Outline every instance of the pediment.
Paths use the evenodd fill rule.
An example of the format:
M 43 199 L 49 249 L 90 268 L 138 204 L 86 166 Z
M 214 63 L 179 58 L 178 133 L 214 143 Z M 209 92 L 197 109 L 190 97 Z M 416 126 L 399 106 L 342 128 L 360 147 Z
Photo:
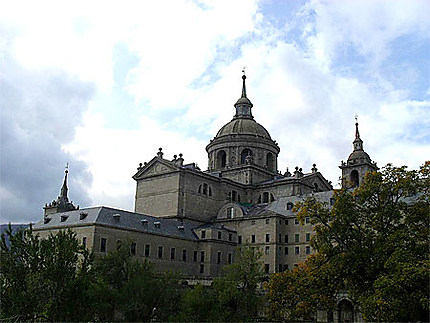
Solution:
M 138 171 L 133 177 L 135 180 L 151 176 L 167 173 L 178 170 L 179 169 L 176 165 L 172 165 L 170 162 L 160 158 L 156 157 L 155 157 L 146 165 L 138 170 Z

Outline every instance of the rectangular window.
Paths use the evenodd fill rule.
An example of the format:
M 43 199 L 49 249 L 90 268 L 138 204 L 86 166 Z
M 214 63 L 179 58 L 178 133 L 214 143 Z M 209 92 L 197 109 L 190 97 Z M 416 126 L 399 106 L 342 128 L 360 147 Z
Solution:
M 196 251 L 194 251 L 193 256 L 193 261 L 196 262 L 197 262 L 198 252 Z
M 270 242 L 270 234 L 266 234 L 266 242 Z
M 82 239 L 82 243 L 84 247 L 85 249 L 87 245 L 87 237 L 83 237 Z
M 310 223 L 310 218 L 308 217 L 305 218 L 305 223 L 308 224 Z
M 284 250 L 284 254 L 287 255 L 288 255 L 288 247 L 285 247 Z
M 255 225 L 256 223 L 255 219 L 254 221 L 253 219 L 251 222 L 251 225 Z
M 288 264 L 284 264 L 284 269 L 283 270 L 285 271 L 289 269 L 288 266 Z
M 218 231 L 218 239 L 222 239 L 222 232 L 220 231 Z
M 232 255 L 230 252 L 228 255 L 228 264 L 231 264 L 232 262 Z
M 162 258 L 163 256 L 163 247 L 162 246 L 158 246 L 158 258 Z
M 284 243 L 288 243 L 289 241 L 288 235 L 285 235 L 284 238 Z
M 145 246 L 144 256 L 147 257 L 151 256 L 150 255 L 150 246 L 151 245 L 147 244 Z
M 282 268 L 283 268 L 282 264 L 278 264 L 278 272 L 282 272 L 283 271 Z
M 106 252 L 107 246 L 107 242 L 106 238 L 101 238 L 100 248 L 100 252 Z
M 299 220 L 297 219 L 295 219 L 295 225 L 299 225 Z
M 300 235 L 299 234 L 295 234 L 295 241 L 297 244 L 300 240 Z
M 175 259 L 175 248 L 171 248 L 170 253 L 170 259 L 173 260 Z
M 289 222 L 287 218 L 285 221 L 285 225 L 289 225 Z
M 251 238 L 251 243 L 255 243 L 256 242 L 255 235 L 252 235 Z
M 222 255 L 220 251 L 218 251 L 217 256 L 217 264 L 220 264 L 221 262 L 221 255 Z
M 269 254 L 270 252 L 270 248 L 271 247 L 267 246 L 265 248 L 265 254 Z
M 306 246 L 306 254 L 310 254 L 311 252 L 310 246 Z
M 264 267 L 265 273 L 268 274 L 269 274 L 270 268 L 270 264 L 265 264 Z
M 205 260 L 205 252 L 203 251 L 201 251 L 200 260 L 202 262 L 206 261 Z
M 184 261 L 184 263 L 187 259 L 187 250 L 185 249 L 183 249 L 182 257 L 182 261 Z
M 207 231 L 203 230 L 201 232 L 201 237 L 203 240 L 206 236 L 206 232 Z
M 309 242 L 310 240 L 310 233 L 306 233 L 306 242 Z
M 232 240 L 233 235 L 230 233 L 229 234 L 229 241 L 233 241 Z
M 135 254 L 136 256 L 136 242 L 132 242 L 130 246 L 130 254 L 134 256 Z
M 238 236 L 238 244 L 242 244 L 242 236 Z
M 204 264 L 201 264 L 200 267 L 200 273 L 203 274 L 204 272 Z
M 282 234 L 279 234 L 279 241 L 281 244 L 282 240 Z
M 300 253 L 300 251 L 299 246 L 296 246 L 295 249 L 295 253 L 296 255 Z

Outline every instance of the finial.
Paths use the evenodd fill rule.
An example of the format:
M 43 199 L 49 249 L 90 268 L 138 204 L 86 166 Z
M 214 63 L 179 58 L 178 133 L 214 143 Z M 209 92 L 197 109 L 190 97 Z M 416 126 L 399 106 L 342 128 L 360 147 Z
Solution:
M 65 173 L 67 174 L 68 173 L 69 163 L 67 162 L 65 166 Z
M 162 148 L 160 147 L 158 152 L 157 155 L 159 158 L 163 158 L 163 155 Z
M 356 130 L 355 138 L 357 139 L 360 139 L 359 131 L 358 126 L 358 116 L 356 113 L 355 118 L 356 124 L 355 122 Z
M 246 98 L 246 87 L 245 82 L 246 78 L 245 71 L 245 66 L 242 71 L 243 74 L 242 77 L 243 82 L 242 95 L 241 97 Z

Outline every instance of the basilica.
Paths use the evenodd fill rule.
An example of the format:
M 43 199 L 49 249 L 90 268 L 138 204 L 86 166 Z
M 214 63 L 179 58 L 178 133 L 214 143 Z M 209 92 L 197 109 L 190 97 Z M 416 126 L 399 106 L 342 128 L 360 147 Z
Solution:
M 67 188 L 67 169 L 59 197 L 44 206 L 44 218 L 33 227 L 42 236 L 68 227 L 75 231 L 79 240 L 96 254 L 103 254 L 115 250 L 120 243 L 127 243 L 131 254 L 138 259 L 148 258 L 158 270 L 180 271 L 186 278 L 209 279 L 220 274 L 223 266 L 234 261 L 236 247 L 246 244 L 258 247 L 262 250 L 262 263 L 267 274 L 291 269 L 313 252 L 310 243 L 314 230 L 308 218 L 301 225 L 293 211 L 294 204 L 311 194 L 330 205 L 334 202 L 332 186 L 317 169 L 315 163 L 308 172 L 298 167 L 282 174 L 279 170 L 277 160 L 281 149 L 267 130 L 255 120 L 252 114 L 253 105 L 246 93 L 246 76 L 242 75 L 242 95 L 234 105 L 235 113 L 232 120 L 224 125 L 206 147 L 208 158 L 208 169 L 203 171 L 194 163 L 185 163 L 182 155 L 166 158 L 161 147 L 152 159 L 138 166 L 133 178 L 136 182 L 135 207 L 133 212 L 107 207 L 91 207 L 79 209 L 69 202 Z M 351 187 L 360 185 L 366 172 L 378 169 L 365 151 L 356 122 L 353 149 L 346 162 L 340 162 L 342 186 Z

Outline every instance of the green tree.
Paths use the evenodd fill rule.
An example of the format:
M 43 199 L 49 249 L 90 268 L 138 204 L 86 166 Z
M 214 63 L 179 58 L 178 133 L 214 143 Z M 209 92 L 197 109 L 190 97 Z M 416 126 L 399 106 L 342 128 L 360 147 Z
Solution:
M 398 168 L 388 165 L 379 172 L 368 173 L 362 185 L 353 191 L 347 190 L 340 190 L 335 193 L 335 204 L 330 208 L 315 197 L 310 197 L 295 207 L 301 222 L 309 216 L 317 232 L 310 243 L 318 254 L 305 262 L 305 269 L 292 274 L 286 274 L 281 284 L 273 282 L 269 288 L 272 295 L 280 295 L 277 289 L 284 288 L 287 282 L 295 289 L 301 290 L 309 279 L 313 280 L 308 293 L 303 294 L 300 300 L 329 309 L 334 309 L 333 297 L 342 290 L 347 291 L 354 301 L 359 305 L 366 320 L 375 321 L 388 321 L 427 320 L 429 305 L 429 212 L 430 163 L 426 162 L 419 171 L 408 171 L 406 167 Z M 300 313 L 299 305 L 304 303 L 290 301 L 292 313 Z M 330 283 L 327 283 L 326 269 L 331 273 Z M 288 281 L 292 275 L 298 275 L 302 278 Z M 277 298 L 272 298 L 272 306 L 276 306 Z M 322 263 L 315 263 L 314 258 L 322 259 Z M 324 278 L 327 284 L 324 289 Z
M 146 258 L 143 262 L 138 260 L 130 254 L 128 244 L 122 244 L 119 249 L 95 260 L 94 269 L 96 280 L 92 296 L 98 319 L 103 320 L 152 321 L 166 321 L 172 313 L 176 313 L 179 302 L 181 290 L 179 283 L 179 275 L 172 273 L 157 273 L 150 262 Z
M 90 313 L 86 299 L 91 279 L 90 269 L 92 258 L 89 252 L 77 241 L 75 233 L 69 231 L 60 231 L 56 234 L 51 234 L 47 239 L 40 239 L 38 235 L 35 235 L 31 228 L 20 230 L 13 234 L 11 228 L 2 235 L 0 259 L 1 307 L 1 317 L 23 321 L 28 320 L 71 321 L 90 319 L 85 313 Z M 6 242 L 6 234 L 9 240 L 9 246 Z

